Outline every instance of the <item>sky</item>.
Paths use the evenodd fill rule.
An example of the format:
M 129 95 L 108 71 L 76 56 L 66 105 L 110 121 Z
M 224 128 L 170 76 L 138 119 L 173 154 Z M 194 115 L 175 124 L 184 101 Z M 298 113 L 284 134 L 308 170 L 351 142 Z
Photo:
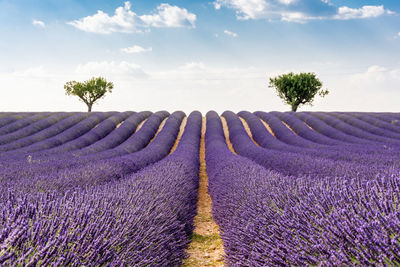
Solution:
M 94 111 L 182 110 L 188 113 L 193 110 L 222 112 L 226 110 L 238 111 L 243 110 L 285 111 L 290 109 L 268 85 L 269 78 L 288 72 L 314 72 L 330 92 L 325 98 L 316 97 L 313 106 L 300 106 L 299 111 L 383 111 L 398 112 L 400 95 L 400 1 L 356 0 L 215 0 L 208 1 L 192 0 L 139 1 L 41 0 L 0 0 L 0 111 L 84 111 L 87 107 L 75 97 L 65 95 L 64 84 L 70 80 L 82 81 L 101 76 L 114 83 L 113 92 L 102 99 L 93 107 Z

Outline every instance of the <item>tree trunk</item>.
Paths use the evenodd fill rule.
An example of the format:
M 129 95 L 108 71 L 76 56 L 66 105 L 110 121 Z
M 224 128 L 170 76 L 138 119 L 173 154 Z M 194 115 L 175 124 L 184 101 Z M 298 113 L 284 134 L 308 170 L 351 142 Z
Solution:
M 298 105 L 292 105 L 291 107 L 293 112 L 296 112 L 298 107 Z
M 86 105 L 88 106 L 88 112 L 91 112 L 92 110 L 92 105 L 90 104 Z

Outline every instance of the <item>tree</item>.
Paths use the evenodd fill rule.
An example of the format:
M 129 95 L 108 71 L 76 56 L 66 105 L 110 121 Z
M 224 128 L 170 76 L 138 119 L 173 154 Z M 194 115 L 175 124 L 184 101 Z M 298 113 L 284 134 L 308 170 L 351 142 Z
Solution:
M 65 92 L 66 90 L 66 95 L 75 95 L 79 97 L 81 101 L 85 103 L 88 108 L 88 112 L 91 112 L 93 104 L 98 100 L 104 97 L 107 92 L 111 93 L 114 86 L 112 82 L 107 82 L 105 78 L 100 77 L 96 78 L 94 77 L 84 82 L 68 81 L 64 86 Z
M 303 104 L 308 104 L 312 105 L 313 100 L 317 92 L 322 98 L 330 92 L 327 90 L 322 90 L 322 82 L 318 79 L 314 73 L 303 73 L 295 74 L 291 72 L 290 73 L 281 75 L 270 79 L 269 87 L 277 90 L 279 97 L 283 99 L 285 103 L 291 105 L 292 111 L 296 112 L 299 106 Z

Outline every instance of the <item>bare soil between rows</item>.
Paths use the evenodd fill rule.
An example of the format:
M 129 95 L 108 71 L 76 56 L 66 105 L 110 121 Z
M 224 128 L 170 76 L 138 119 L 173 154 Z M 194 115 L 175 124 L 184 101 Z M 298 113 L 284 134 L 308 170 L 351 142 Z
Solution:
M 199 171 L 200 178 L 198 195 L 197 214 L 194 219 L 195 228 L 192 236 L 192 240 L 186 252 L 188 253 L 189 257 L 184 260 L 183 266 L 224 266 L 224 255 L 223 244 L 219 234 L 219 228 L 213 219 L 212 214 L 212 201 L 207 189 L 208 183 L 208 178 L 206 169 L 205 154 L 205 143 L 204 138 L 205 134 L 206 122 L 205 118 L 203 118 L 200 153 L 200 173 Z

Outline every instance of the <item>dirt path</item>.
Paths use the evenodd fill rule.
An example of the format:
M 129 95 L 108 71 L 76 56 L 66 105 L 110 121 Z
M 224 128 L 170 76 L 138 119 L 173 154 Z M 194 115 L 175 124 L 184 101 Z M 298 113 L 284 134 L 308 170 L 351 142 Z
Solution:
M 144 120 L 140 122 L 135 131 L 136 132 L 138 132 L 147 120 L 148 119 L 144 119 Z
M 218 226 L 214 221 L 212 217 L 212 202 L 207 190 L 208 178 L 206 170 L 205 155 L 205 144 L 204 139 L 206 123 L 206 119 L 204 117 L 203 120 L 200 151 L 200 180 L 198 196 L 197 212 L 198 212 L 194 220 L 195 227 L 191 242 L 186 252 L 190 255 L 184 262 L 182 266 L 224 266 L 223 259 L 223 254 L 224 254 L 222 241 L 219 234 L 219 230 Z
M 298 134 L 287 124 L 287 123 L 282 120 L 280 121 L 291 131 L 296 135 Z
M 147 145 L 149 145 L 157 136 L 161 131 L 163 128 L 168 118 L 168 117 L 164 119 L 159 126 L 157 132 L 155 134 L 152 138 Z
M 229 135 L 229 128 L 227 122 L 225 118 L 221 116 L 221 120 L 222 124 L 225 137 L 226 142 L 229 148 L 233 153 L 237 154 L 234 149 L 232 143 L 230 142 Z
M 187 121 L 187 117 L 184 117 L 181 123 L 179 132 L 174 144 L 172 148 L 171 149 L 170 154 L 174 152 L 176 149 L 183 134 Z
M 268 123 L 263 120 L 264 119 L 259 118 L 260 120 L 266 128 L 271 135 L 276 138 L 275 134 L 274 133 Z
M 249 126 L 245 120 L 241 117 L 240 118 L 240 119 L 242 123 L 244 128 L 251 139 L 255 144 L 259 146 L 259 144 L 255 141 L 253 137 Z

